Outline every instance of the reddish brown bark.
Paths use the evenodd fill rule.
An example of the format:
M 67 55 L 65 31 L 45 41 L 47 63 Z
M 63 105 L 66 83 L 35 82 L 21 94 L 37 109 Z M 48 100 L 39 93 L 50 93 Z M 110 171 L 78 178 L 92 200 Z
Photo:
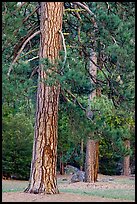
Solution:
M 129 176 L 130 172 L 130 155 L 128 155 L 124 157 L 124 163 L 123 167 L 124 165 L 123 170 L 124 170 L 123 173 L 125 176 Z M 126 148 L 129 149 L 130 149 L 130 141 L 129 140 L 125 140 L 124 143 Z
M 36 118 L 34 139 L 33 150 L 33 154 L 31 166 L 31 171 L 29 185 L 25 191 L 32 193 L 40 193 L 44 192 L 48 194 L 54 194 L 59 192 L 57 185 L 56 171 L 57 153 L 57 139 L 58 133 L 57 135 L 58 115 L 58 107 L 60 88 L 60 84 L 56 83 L 52 86 L 48 86 L 45 82 L 47 78 L 47 73 L 45 73 L 43 65 L 40 65 L 39 74 L 39 78 L 37 94 L 37 105 Z M 54 64 L 53 69 L 56 69 L 55 59 L 59 59 L 59 52 L 62 48 L 61 36 L 60 35 L 59 30 L 63 30 L 62 29 L 63 2 L 41 2 L 41 21 L 40 28 L 41 32 L 40 43 L 40 59 L 48 58 L 52 64 Z M 47 71 L 52 74 L 51 70 Z
M 94 175 L 94 182 L 96 182 L 98 177 L 99 161 L 99 141 L 96 141 L 95 144 L 95 165 L 94 170 L 95 168 L 94 172 L 95 170 Z
M 94 133 L 91 133 L 91 137 L 89 139 L 88 137 L 86 148 L 86 160 L 85 167 L 86 165 L 85 172 L 85 181 L 88 182 L 95 182 L 97 181 L 98 171 L 98 163 L 99 147 L 99 143 L 97 141 L 93 140 Z M 92 61 L 90 61 L 89 70 L 90 73 L 93 78 L 93 80 L 91 77 L 91 83 L 92 85 L 95 84 L 96 80 L 97 72 L 97 68 L 93 62 L 92 62 L 93 60 L 96 64 L 97 62 L 97 57 L 95 52 L 91 48 L 91 59 Z M 97 93 L 99 95 L 101 94 L 95 90 L 97 89 L 94 89 L 89 96 L 89 102 L 88 100 L 89 106 L 89 110 L 88 110 L 90 113 L 90 106 L 91 100 L 93 100 L 95 96 L 96 97 Z
M 99 146 L 99 142 L 95 140 L 89 139 L 88 139 L 86 147 L 86 155 L 85 170 L 85 181 L 88 182 L 95 182 L 97 181 L 98 171 L 98 158 Z
M 61 151 L 60 156 L 60 174 L 63 175 L 65 174 L 64 167 L 63 157 L 63 153 Z

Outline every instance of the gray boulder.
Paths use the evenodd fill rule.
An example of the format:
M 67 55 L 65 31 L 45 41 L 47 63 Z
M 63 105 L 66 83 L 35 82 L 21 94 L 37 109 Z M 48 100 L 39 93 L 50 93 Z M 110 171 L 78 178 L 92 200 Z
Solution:
M 75 172 L 71 179 L 71 181 L 72 183 L 77 182 L 84 182 L 85 180 L 85 172 L 83 171 L 78 170 L 76 173 Z
M 66 175 L 67 174 L 71 174 L 69 175 L 76 173 L 78 170 L 79 172 L 79 169 L 73 166 L 69 165 L 68 165 L 64 168 L 65 170 Z

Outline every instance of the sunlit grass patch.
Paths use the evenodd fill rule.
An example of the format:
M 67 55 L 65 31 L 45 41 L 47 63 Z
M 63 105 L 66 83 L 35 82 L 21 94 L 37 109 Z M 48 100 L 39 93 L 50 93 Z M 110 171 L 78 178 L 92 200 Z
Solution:
M 116 182 L 116 183 L 123 184 L 131 185 L 135 185 L 135 179 L 132 180 L 128 178 L 129 179 L 123 179 L 125 178 L 121 179 L 117 179 Z
M 19 182 L 15 181 L 5 181 L 7 182 L 2 182 L 2 192 L 20 192 L 24 191 L 24 190 L 27 186 L 28 185 L 28 181 L 17 181 Z
M 104 189 L 106 190 L 102 189 L 101 190 L 97 189 L 92 189 L 92 191 L 85 191 L 84 189 L 84 191 L 77 189 L 60 189 L 61 192 L 75 193 L 83 195 L 98 196 L 96 197 L 109 198 L 118 199 L 131 200 L 135 200 L 135 190 L 131 190 L 127 189 L 129 190 L 121 189 L 106 189 L 108 190 Z

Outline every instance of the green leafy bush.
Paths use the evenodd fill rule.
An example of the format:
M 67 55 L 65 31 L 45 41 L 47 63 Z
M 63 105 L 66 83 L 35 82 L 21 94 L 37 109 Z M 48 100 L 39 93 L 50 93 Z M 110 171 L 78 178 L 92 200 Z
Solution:
M 123 167 L 123 163 L 122 158 L 119 152 L 114 151 L 113 145 L 113 141 L 112 143 L 109 139 L 103 139 L 100 143 L 100 147 L 99 164 L 99 172 L 105 175 L 120 175 L 122 172 Z
M 3 117 L 3 124 L 2 134 L 3 132 L 2 141 L 2 169 L 3 175 L 15 176 L 20 179 L 28 179 L 30 170 L 31 158 L 32 153 L 33 133 L 33 124 L 31 120 L 26 117 L 24 113 L 18 113 L 15 115 L 10 114 L 7 116 Z

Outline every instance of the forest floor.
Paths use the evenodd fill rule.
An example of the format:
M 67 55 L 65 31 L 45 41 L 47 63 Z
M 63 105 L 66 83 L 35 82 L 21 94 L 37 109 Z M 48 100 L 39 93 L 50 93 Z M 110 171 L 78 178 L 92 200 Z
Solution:
M 94 183 L 79 182 L 73 183 L 70 182 L 72 175 L 59 175 L 57 176 L 58 182 L 58 186 L 60 193 L 58 194 L 50 195 L 38 194 L 34 194 L 24 193 L 23 190 L 27 187 L 28 183 L 28 181 L 11 180 L 2 180 L 2 202 L 135 202 L 135 177 L 117 176 L 110 176 L 98 174 L 98 182 Z

